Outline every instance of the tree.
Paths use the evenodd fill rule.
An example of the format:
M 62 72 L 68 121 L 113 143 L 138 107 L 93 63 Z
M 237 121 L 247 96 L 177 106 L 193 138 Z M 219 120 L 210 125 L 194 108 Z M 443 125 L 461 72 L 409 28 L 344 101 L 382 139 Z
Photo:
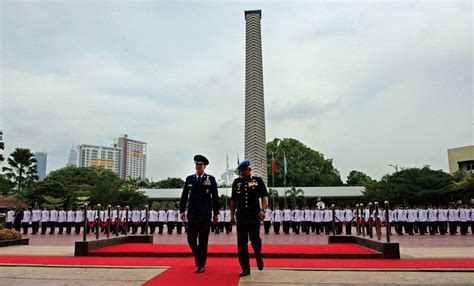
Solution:
M 459 195 L 455 187 L 453 176 L 441 170 L 433 170 L 427 165 L 422 168 L 406 168 L 392 174 L 384 175 L 380 181 L 368 185 L 364 193 L 366 201 L 375 201 L 382 202 L 386 200 L 393 204 L 408 204 L 412 205 L 431 204 L 447 204 L 458 199 Z
M 467 175 L 459 171 L 454 174 L 455 186 L 458 197 L 461 201 L 468 202 L 472 198 L 474 198 L 474 174 L 468 173 Z
M 349 174 L 347 178 L 346 184 L 350 186 L 366 186 L 372 183 L 373 181 L 371 177 L 362 172 L 354 170 L 352 170 Z
M 64 207 L 64 204 L 66 200 L 65 198 L 57 198 L 50 196 L 43 196 L 43 198 L 44 202 L 43 202 L 42 206 L 48 208 L 53 208 L 58 209 L 56 208 Z
M 182 188 L 183 187 L 185 182 L 180 178 L 175 178 L 167 177 L 169 178 L 160 181 L 151 183 L 151 187 L 161 189 L 180 188 Z
M 8 179 L 14 183 L 17 191 L 17 206 L 19 200 L 20 194 L 22 190 L 32 186 L 33 183 L 38 179 L 37 172 L 37 162 L 33 153 L 29 149 L 21 148 L 16 148 L 7 160 L 9 167 L 3 167 L 2 169 Z
M 283 159 L 286 154 L 287 162 L 287 167 L 288 173 L 286 177 L 287 186 L 307 187 L 310 186 L 339 186 L 343 184 L 339 173 L 332 163 L 332 159 L 326 159 L 323 154 L 308 147 L 299 141 L 291 138 L 281 139 L 276 138 L 272 141 L 267 143 L 267 166 L 268 174 L 272 174 L 272 168 L 271 164 L 272 158 L 272 153 L 277 163 L 277 171 L 275 175 L 275 187 L 280 186 L 284 186 Z
M 301 189 L 297 189 L 294 187 L 293 187 L 285 192 L 285 197 L 289 197 L 290 201 L 290 207 L 293 208 L 297 205 L 297 202 L 299 202 L 303 204 L 305 203 L 304 195 L 304 191 Z
M 0 174 L 0 195 L 2 195 L 6 196 L 11 195 L 11 193 L 13 190 L 15 186 L 15 184 L 9 180 L 3 175 Z

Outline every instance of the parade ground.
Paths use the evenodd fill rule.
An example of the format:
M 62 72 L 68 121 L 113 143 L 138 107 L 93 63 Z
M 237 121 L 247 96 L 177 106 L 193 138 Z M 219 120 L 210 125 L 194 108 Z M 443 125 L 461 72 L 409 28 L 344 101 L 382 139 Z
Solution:
M 250 276 L 238 279 L 240 269 L 237 257 L 208 257 L 205 274 L 194 274 L 194 260 L 188 257 L 74 257 L 74 242 L 83 239 L 81 235 L 30 235 L 24 236 L 30 239 L 30 245 L 14 246 L 0 248 L 1 285 L 190 285 L 306 285 L 323 284 L 327 285 L 396 284 L 408 285 L 417 284 L 440 284 L 445 285 L 474 284 L 474 238 L 473 234 L 450 236 L 407 236 L 391 236 L 392 241 L 400 243 L 401 259 L 287 259 L 269 258 L 265 259 L 265 270 L 258 271 L 252 258 L 252 272 Z M 265 256 L 265 245 L 270 249 L 294 245 L 295 250 L 312 244 L 315 252 L 328 248 L 326 235 L 302 234 L 278 235 L 271 233 L 266 235 L 262 234 Z M 186 249 L 186 234 L 154 234 L 154 244 L 158 247 L 180 248 Z M 235 232 L 228 234 L 210 234 L 209 249 L 236 245 L 236 236 Z M 96 235 L 90 234 L 87 240 L 94 240 Z

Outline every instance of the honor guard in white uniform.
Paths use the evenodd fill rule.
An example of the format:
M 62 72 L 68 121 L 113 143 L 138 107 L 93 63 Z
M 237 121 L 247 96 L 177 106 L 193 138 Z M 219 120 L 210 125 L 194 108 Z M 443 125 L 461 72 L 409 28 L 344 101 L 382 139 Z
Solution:
M 177 234 L 181 234 L 182 232 L 183 225 L 183 221 L 180 215 L 179 209 L 177 209 L 176 211 L 175 209 L 176 223 L 176 228 Z
M 427 211 L 427 222 L 429 230 L 430 235 L 435 235 L 438 229 L 438 211 L 435 207 L 430 205 L 426 211 Z
M 265 211 L 265 217 L 263 222 L 264 226 L 264 232 L 265 234 L 269 234 L 269 232 L 271 225 L 273 212 L 272 211 L 270 208 L 267 208 Z
M 71 230 L 75 220 L 75 213 L 70 207 L 68 211 L 67 210 L 66 225 L 66 232 L 67 234 L 71 234 Z
M 64 212 L 64 208 L 60 208 L 59 212 L 58 213 L 58 217 L 57 222 L 59 230 L 58 229 L 58 234 L 63 234 L 63 229 L 65 225 L 66 221 L 66 217 L 67 215 L 65 211 Z
M 230 234 L 228 233 L 232 232 L 232 224 L 230 223 L 231 221 L 231 212 L 229 208 L 226 208 L 225 213 L 225 224 L 226 234 Z
M 166 212 L 162 209 L 161 208 L 158 212 L 158 234 L 163 234 L 163 228 L 166 221 Z
M 31 210 L 29 209 L 25 209 L 23 212 L 23 217 L 21 221 L 21 223 L 23 230 L 23 234 L 27 234 L 28 232 L 28 230 L 29 224 L 31 220 Z
M 32 226 L 32 234 L 36 234 L 39 230 L 39 225 L 41 218 L 41 213 L 42 213 L 40 209 L 38 208 L 34 208 L 32 212 L 32 220 L 31 218 Z
M 332 210 L 325 208 L 323 214 L 324 230 L 327 235 L 332 231 L 332 227 L 333 215 Z
M 75 224 L 75 233 L 78 234 L 79 234 L 82 226 L 84 222 L 84 213 L 82 209 L 78 207 L 76 210 L 75 215 L 74 226 Z
M 290 225 L 292 220 L 292 213 L 290 209 L 286 208 L 283 211 L 283 230 L 285 234 L 289 234 Z
M 303 211 L 299 209 L 299 207 L 295 208 L 292 213 L 293 215 L 293 232 L 297 234 L 301 233 L 300 232 L 301 223 L 303 220 Z
M 281 233 L 280 232 L 280 228 L 282 219 L 282 211 L 279 209 L 278 205 L 272 213 L 273 219 L 272 217 L 273 223 L 274 233 L 277 234 Z
M 319 235 L 323 228 L 323 223 L 324 211 L 318 207 L 314 212 L 314 219 L 315 233 Z
M 15 211 L 12 209 L 10 209 L 7 213 L 5 223 L 6 221 L 6 227 L 7 229 L 11 229 L 13 228 L 13 224 L 15 219 Z
M 132 230 L 132 234 L 136 234 L 138 230 L 138 226 L 140 225 L 141 221 L 141 215 L 140 210 L 138 210 L 135 206 L 131 212 L 131 218 L 132 226 L 131 224 Z
M 449 229 L 450 235 L 455 235 L 457 232 L 457 227 L 459 220 L 459 210 L 454 208 L 451 206 L 449 206 L 448 211 L 448 219 Z
M 303 212 L 303 232 L 305 232 L 308 236 L 310 234 L 313 219 L 314 213 L 314 211 L 313 211 L 306 206 L 304 211 Z
M 44 234 L 46 233 L 49 221 L 49 217 L 50 213 L 49 212 L 45 207 L 41 213 L 41 234 L 45 235 Z
M 53 234 L 55 233 L 55 229 L 58 219 L 58 212 L 57 210 L 53 208 L 54 209 L 50 210 L 50 218 L 49 220 L 50 232 L 48 233 Z
M 425 208 L 419 208 L 418 211 L 418 215 L 419 229 L 420 235 L 425 235 L 426 232 L 427 234 L 428 218 L 428 210 Z
M 167 230 L 168 234 L 172 234 L 175 224 L 176 219 L 175 218 L 176 215 L 174 210 L 172 209 L 168 210 L 167 211 Z
M 462 235 L 466 235 L 468 231 L 468 222 L 470 218 L 470 215 L 469 210 L 466 205 L 459 208 L 459 216 L 460 234 Z
M 344 217 L 345 231 L 346 235 L 351 235 L 352 233 L 352 223 L 354 219 L 354 214 L 352 210 L 351 210 L 349 206 L 346 206 L 346 208 L 344 211 Z
M 156 227 L 158 220 L 158 211 L 154 209 L 151 209 L 149 212 L 149 220 L 150 230 L 150 234 L 154 234 L 156 229 Z

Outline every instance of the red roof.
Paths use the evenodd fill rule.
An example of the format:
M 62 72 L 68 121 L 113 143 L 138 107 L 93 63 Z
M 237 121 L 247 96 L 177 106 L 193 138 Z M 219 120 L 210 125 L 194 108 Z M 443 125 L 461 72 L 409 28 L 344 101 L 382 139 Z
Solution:
M 17 204 L 17 200 L 15 196 L 0 196 L 0 208 L 15 208 Z M 21 200 L 19 200 L 18 203 L 19 207 L 24 208 L 28 207 L 28 205 L 24 202 Z

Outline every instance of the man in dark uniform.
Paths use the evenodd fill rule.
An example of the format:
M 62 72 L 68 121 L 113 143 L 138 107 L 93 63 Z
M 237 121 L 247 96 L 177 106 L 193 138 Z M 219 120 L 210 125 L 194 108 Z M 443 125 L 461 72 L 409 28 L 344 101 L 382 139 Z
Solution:
M 262 178 L 251 175 L 250 160 L 244 160 L 238 165 L 239 178 L 235 179 L 232 186 L 231 207 L 231 223 L 235 224 L 234 214 L 237 208 L 237 227 L 238 251 L 239 261 L 242 271 L 239 275 L 243 277 L 250 274 L 250 269 L 248 247 L 249 238 L 256 258 L 258 270 L 263 270 L 263 261 L 261 251 L 262 245 L 262 241 L 259 235 L 260 225 L 265 216 L 264 209 L 268 209 L 268 192 Z M 261 198 L 261 207 L 260 205 Z
M 207 253 L 209 232 L 211 221 L 211 213 L 214 212 L 213 221 L 217 222 L 219 210 L 219 200 L 216 179 L 212 176 L 203 172 L 209 163 L 208 159 L 201 155 L 196 155 L 194 158 L 196 174 L 191 175 L 187 177 L 184 185 L 180 203 L 180 215 L 183 222 L 186 218 L 186 206 L 188 205 L 187 217 L 188 221 L 187 240 L 195 258 L 196 272 L 201 273 L 205 271 L 205 266 L 207 258 Z

